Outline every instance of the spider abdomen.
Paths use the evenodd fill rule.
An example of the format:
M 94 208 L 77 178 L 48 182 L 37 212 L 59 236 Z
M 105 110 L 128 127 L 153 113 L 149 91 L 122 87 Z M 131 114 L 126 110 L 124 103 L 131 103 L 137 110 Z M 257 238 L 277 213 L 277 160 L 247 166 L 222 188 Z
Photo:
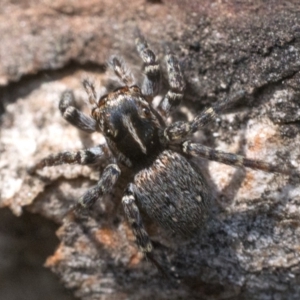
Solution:
M 164 150 L 157 158 L 150 167 L 144 169 L 137 173 L 134 179 L 135 195 L 138 200 L 137 202 L 140 207 L 150 218 L 155 220 L 160 226 L 182 235 L 186 235 L 198 230 L 207 214 L 208 207 L 210 202 L 210 196 L 207 189 L 207 185 L 204 179 L 192 166 L 187 159 L 178 153 L 168 150 Z

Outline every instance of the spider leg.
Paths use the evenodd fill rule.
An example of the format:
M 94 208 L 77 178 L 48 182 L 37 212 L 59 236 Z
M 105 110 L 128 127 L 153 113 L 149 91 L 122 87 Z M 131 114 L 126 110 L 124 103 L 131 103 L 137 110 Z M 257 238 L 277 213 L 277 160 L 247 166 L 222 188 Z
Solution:
M 166 143 L 170 142 L 174 142 L 178 143 L 190 136 L 197 131 L 208 124 L 215 119 L 216 115 L 220 113 L 229 103 L 233 103 L 244 96 L 244 91 L 239 91 L 231 97 L 227 98 L 223 101 L 219 102 L 212 106 L 206 109 L 197 116 L 190 122 L 184 122 L 180 121 L 176 122 L 171 125 L 166 127 L 163 133 L 163 138 Z
M 133 184 L 129 184 L 129 185 L 125 191 L 122 201 L 123 206 L 126 217 L 132 228 L 134 235 L 136 239 L 136 243 L 138 247 L 148 260 L 152 262 L 157 268 L 165 277 L 170 278 L 170 274 L 168 274 L 162 266 L 160 262 L 157 261 L 153 254 L 153 246 L 148 234 L 145 229 L 142 220 L 139 210 L 136 204 L 135 196 L 133 190 Z
M 89 103 L 93 105 L 97 104 L 97 95 L 94 84 L 90 79 L 87 78 L 82 81 L 82 84 L 88 96 Z
M 54 166 L 64 164 L 70 164 L 75 163 L 83 165 L 93 164 L 100 161 L 108 158 L 110 153 L 108 147 L 105 145 L 99 145 L 94 147 L 82 150 L 70 152 L 70 151 L 61 152 L 53 155 L 49 155 L 49 156 L 41 160 L 29 168 L 28 171 L 31 174 L 35 173 L 36 171 L 45 167 L 46 166 Z
M 98 199 L 104 195 L 110 193 L 118 179 L 121 172 L 119 168 L 116 164 L 109 164 L 104 170 L 102 174 L 100 179 L 95 187 L 93 187 L 83 194 L 79 199 L 76 208 L 80 209 L 84 208 L 85 209 L 91 208 L 92 206 L 96 201 Z
M 171 53 L 166 54 L 166 60 L 168 76 L 168 80 L 170 89 L 165 96 L 159 105 L 158 109 L 163 115 L 167 117 L 173 108 L 177 107 L 180 103 L 183 97 L 183 93 L 185 88 L 185 84 L 183 76 L 177 57 Z
M 86 115 L 74 107 L 74 94 L 69 90 L 62 93 L 61 98 L 59 104 L 59 108 L 63 117 L 66 120 L 74 126 L 81 130 L 86 132 L 91 133 L 96 131 L 96 125 L 97 125 L 95 120 L 89 116 Z
M 144 37 L 139 33 L 136 39 L 136 44 L 137 50 L 140 56 L 144 63 L 144 67 L 145 77 L 142 86 L 142 91 L 143 95 L 147 97 L 151 100 L 158 94 L 160 86 L 160 68 L 155 55 L 152 50 L 148 48 L 148 45 Z
M 127 86 L 131 86 L 135 84 L 135 80 L 133 75 L 130 70 L 126 65 L 123 59 L 119 57 L 115 56 L 111 56 L 113 57 L 110 57 L 108 64 L 112 69 L 120 80 Z
M 132 228 L 134 235 L 136 239 L 136 242 L 141 252 L 147 256 L 153 249 L 152 243 L 147 232 L 144 227 L 138 207 L 137 208 L 135 196 L 133 190 L 133 184 L 129 184 L 129 185 L 125 191 L 122 201 L 123 206 L 126 217 Z
M 252 169 L 256 169 L 268 172 L 282 173 L 287 175 L 291 174 L 291 170 L 285 166 L 276 165 L 259 160 L 255 160 L 249 159 L 243 156 L 231 153 L 228 153 L 216 150 L 198 143 L 192 143 L 191 141 L 187 141 L 182 144 L 182 148 L 183 152 L 189 155 L 198 157 L 199 156 L 210 160 L 215 161 L 229 165 L 239 166 L 240 167 L 248 167 Z

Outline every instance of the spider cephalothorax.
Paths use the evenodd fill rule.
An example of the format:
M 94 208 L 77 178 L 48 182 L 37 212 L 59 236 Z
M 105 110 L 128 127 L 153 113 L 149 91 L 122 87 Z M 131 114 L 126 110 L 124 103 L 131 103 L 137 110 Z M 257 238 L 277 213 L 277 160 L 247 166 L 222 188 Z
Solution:
M 159 138 L 159 129 L 164 127 L 164 122 L 162 118 L 145 99 L 139 87 L 134 86 L 120 88 L 109 94 L 101 97 L 96 106 L 92 111 L 92 117 L 96 120 L 100 130 L 105 136 L 108 144 L 113 154 L 121 158 L 119 159 L 129 167 L 139 168 L 151 164 L 155 158 L 162 149 L 162 145 Z M 127 159 L 122 161 L 122 157 Z
M 239 155 L 217 151 L 198 143 L 194 143 L 188 139 L 192 134 L 206 125 L 215 118 L 216 114 L 224 108 L 226 101 L 219 102 L 212 107 L 206 109 L 190 122 L 176 122 L 172 124 L 167 124 L 167 115 L 180 104 L 185 86 L 182 73 L 177 58 L 171 53 L 167 53 L 166 58 L 168 77 L 170 88 L 156 109 L 152 105 L 152 100 L 159 90 L 160 80 L 160 70 L 154 54 L 149 48 L 144 38 L 138 37 L 136 41 L 138 52 L 144 63 L 144 70 L 145 76 L 140 88 L 122 60 L 116 57 L 111 58 L 109 65 L 120 79 L 122 86 L 114 91 L 98 98 L 93 84 L 87 79 L 83 83 L 93 107 L 89 117 L 74 107 L 71 91 L 67 91 L 63 94 L 59 104 L 59 108 L 64 118 L 79 129 L 89 133 L 100 131 L 106 137 L 106 143 L 87 149 L 74 152 L 64 152 L 49 156 L 40 161 L 31 168 L 31 173 L 44 167 L 67 163 L 94 164 L 101 160 L 110 162 L 103 171 L 101 177 L 96 186 L 92 188 L 79 198 L 78 205 L 83 208 L 91 208 L 96 200 L 111 192 L 122 175 L 127 181 L 122 200 L 124 212 L 136 238 L 137 245 L 144 254 L 149 257 L 153 248 L 149 237 L 143 225 L 140 210 L 144 211 L 149 217 L 168 230 L 185 236 L 198 230 L 207 215 L 212 198 L 207 185 L 202 175 L 189 161 L 189 156 L 199 156 L 230 165 L 250 167 L 267 171 L 288 172 L 284 167 L 275 166 L 261 161 L 251 160 Z

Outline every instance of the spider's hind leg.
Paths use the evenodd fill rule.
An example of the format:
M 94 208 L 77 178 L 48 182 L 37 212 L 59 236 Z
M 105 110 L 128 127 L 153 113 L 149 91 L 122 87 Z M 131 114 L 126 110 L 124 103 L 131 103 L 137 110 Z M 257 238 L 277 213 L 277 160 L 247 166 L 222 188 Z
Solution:
M 214 105 L 204 110 L 191 121 L 189 122 L 184 122 L 180 121 L 176 122 L 165 128 L 163 134 L 163 138 L 165 143 L 179 143 L 186 139 L 194 133 L 202 128 L 214 120 L 219 113 L 227 106 L 244 97 L 245 93 L 243 90 L 241 90 L 229 97 L 223 100 L 218 102 Z
M 71 164 L 76 163 L 82 165 L 87 165 L 94 164 L 109 158 L 110 154 L 109 148 L 105 145 L 100 145 L 86 149 L 81 150 L 77 151 L 67 151 L 61 152 L 54 154 L 49 155 L 36 163 L 29 168 L 28 171 L 30 174 L 34 174 L 36 171 L 41 169 L 45 167 L 55 166 L 63 164 Z
M 283 165 L 277 165 L 258 160 L 249 159 L 243 156 L 231 153 L 224 152 L 216 150 L 198 143 L 192 143 L 191 141 L 187 141 L 182 144 L 182 149 L 184 153 L 193 156 L 198 157 L 202 157 L 209 160 L 215 161 L 229 165 L 233 166 L 244 167 L 248 167 L 252 169 L 262 170 L 266 172 L 279 173 L 288 175 L 291 174 L 291 170 Z
M 131 226 L 133 233 L 136 239 L 136 243 L 139 249 L 150 262 L 160 271 L 163 276 L 172 280 L 178 277 L 170 270 L 165 269 L 161 261 L 156 259 L 153 252 L 153 245 L 147 232 L 144 227 L 139 209 L 136 203 L 136 199 L 133 190 L 133 184 L 129 184 L 129 185 L 125 191 L 122 201 L 123 206 L 126 217 L 128 221 Z
M 153 248 L 152 243 L 147 232 L 144 227 L 140 213 L 140 212 L 137 206 L 132 184 L 130 184 L 126 190 L 122 199 L 123 208 L 127 219 L 132 228 L 134 235 L 136 239 L 136 243 L 142 253 L 146 255 L 152 252 Z

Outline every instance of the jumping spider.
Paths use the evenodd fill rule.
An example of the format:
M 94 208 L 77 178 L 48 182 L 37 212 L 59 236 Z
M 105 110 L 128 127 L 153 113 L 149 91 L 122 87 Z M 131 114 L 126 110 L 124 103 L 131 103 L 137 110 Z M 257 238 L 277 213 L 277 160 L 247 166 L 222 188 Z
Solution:
M 189 161 L 189 157 L 196 156 L 230 165 L 248 167 L 265 171 L 286 173 L 285 169 L 262 161 L 252 160 L 239 155 L 217 151 L 198 143 L 193 143 L 188 139 L 194 133 L 213 120 L 216 116 L 226 105 L 228 101 L 222 101 L 203 111 L 190 122 L 176 122 L 170 125 L 166 125 L 166 120 L 172 110 L 179 105 L 183 97 L 185 85 L 181 69 L 176 56 L 169 52 L 165 55 L 170 89 L 160 103 L 156 109 L 152 105 L 152 99 L 159 93 L 160 79 L 160 68 L 155 55 L 143 37 L 139 36 L 136 40 L 137 51 L 144 63 L 144 70 L 145 76 L 141 87 L 137 86 L 132 75 L 121 58 L 115 57 L 110 58 L 109 64 L 123 85 L 115 90 L 98 98 L 94 86 L 89 80 L 85 80 L 83 84 L 92 106 L 91 115 L 87 116 L 72 105 L 72 94 L 68 91 L 62 94 L 59 106 L 62 115 L 67 121 L 81 130 L 89 133 L 100 132 L 105 136 L 106 143 L 87 149 L 74 152 L 63 152 L 46 157 L 30 168 L 32 173 L 46 166 L 52 166 L 67 163 L 75 163 L 86 165 L 105 160 L 110 162 L 103 171 L 102 175 L 96 186 L 90 189 L 79 198 L 77 206 L 83 208 L 91 208 L 96 200 L 111 192 L 121 177 L 127 182 L 122 199 L 125 214 L 135 236 L 137 245 L 144 255 L 152 260 L 153 245 L 144 227 L 140 212 L 141 210 L 162 227 L 172 232 L 185 236 L 198 230 L 208 213 L 212 198 L 209 188 L 202 175 Z

